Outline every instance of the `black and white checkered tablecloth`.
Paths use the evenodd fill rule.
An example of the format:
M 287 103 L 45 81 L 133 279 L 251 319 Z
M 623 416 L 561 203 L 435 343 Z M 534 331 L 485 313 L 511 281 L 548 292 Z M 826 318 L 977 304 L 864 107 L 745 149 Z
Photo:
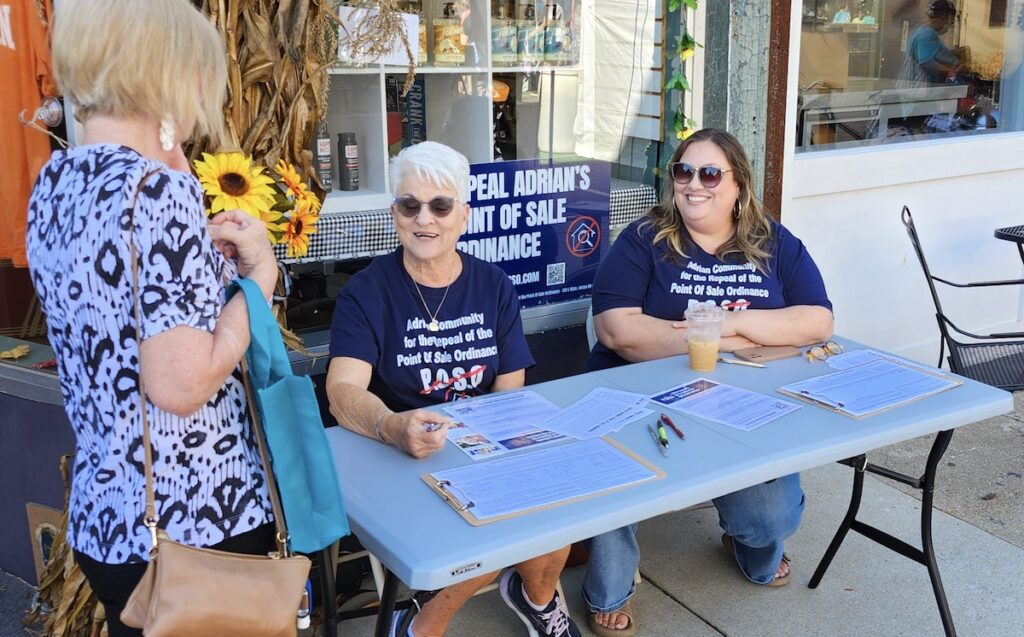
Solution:
M 388 208 L 351 212 L 322 214 L 318 223 L 317 234 L 311 235 L 310 248 L 307 256 L 297 259 L 285 258 L 285 245 L 275 245 L 276 256 L 284 263 L 305 263 L 365 258 L 389 253 L 399 245 Z M 610 225 L 613 230 L 626 225 L 637 218 L 656 202 L 656 193 L 651 186 L 612 178 L 610 198 Z

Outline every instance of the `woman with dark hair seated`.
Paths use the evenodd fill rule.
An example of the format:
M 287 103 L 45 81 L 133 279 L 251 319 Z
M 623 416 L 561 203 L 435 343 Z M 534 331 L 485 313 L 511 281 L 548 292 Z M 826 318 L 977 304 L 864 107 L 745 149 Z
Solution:
M 593 293 L 595 326 L 599 341 L 587 361 L 588 369 L 595 370 L 687 353 L 685 309 L 698 304 L 713 304 L 728 309 L 719 349 L 726 352 L 758 345 L 803 345 L 826 340 L 832 333 L 833 317 L 820 272 L 801 242 L 782 226 L 768 217 L 754 194 L 753 170 L 739 141 L 725 130 L 702 129 L 683 142 L 674 154 L 663 200 L 621 233 L 597 272 Z M 783 541 L 799 527 L 804 501 L 797 473 L 714 499 L 723 531 L 722 542 L 749 581 L 766 586 L 781 586 L 790 580 L 789 560 L 783 552 Z M 630 599 L 639 554 L 634 525 L 591 538 L 589 562 L 583 589 L 589 609 L 588 625 L 600 636 L 629 636 L 637 631 Z M 715 283 L 714 275 L 736 277 L 736 282 Z

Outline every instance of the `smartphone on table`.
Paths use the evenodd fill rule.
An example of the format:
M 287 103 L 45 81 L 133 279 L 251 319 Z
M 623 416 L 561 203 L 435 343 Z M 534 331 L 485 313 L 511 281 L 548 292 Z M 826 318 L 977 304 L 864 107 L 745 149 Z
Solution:
M 759 363 L 799 356 L 801 352 L 799 348 L 792 346 L 759 346 L 757 347 L 746 348 L 733 351 L 733 355 L 737 358 L 746 361 Z

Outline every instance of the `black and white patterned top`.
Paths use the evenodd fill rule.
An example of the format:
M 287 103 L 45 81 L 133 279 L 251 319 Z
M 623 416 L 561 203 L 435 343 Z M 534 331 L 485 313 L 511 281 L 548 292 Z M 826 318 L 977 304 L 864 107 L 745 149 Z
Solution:
M 200 184 L 192 175 L 172 170 L 123 146 L 91 145 L 55 153 L 42 170 L 32 192 L 28 217 L 27 246 L 33 281 L 48 320 L 48 334 L 58 362 L 65 410 L 78 437 L 69 513 L 68 541 L 73 548 L 100 562 L 115 564 L 145 560 L 151 543 L 144 522 L 145 486 L 132 275 L 128 240 L 137 241 L 143 340 L 182 325 L 212 333 L 224 302 L 222 281 L 234 270 L 208 239 Z M 158 523 L 173 539 L 196 546 L 209 546 L 272 521 L 265 481 L 247 413 L 240 373 L 237 368 L 211 400 L 190 417 L 181 418 L 149 405 Z M 134 238 L 130 225 L 130 207 L 144 175 L 163 167 L 143 185 L 135 215 Z

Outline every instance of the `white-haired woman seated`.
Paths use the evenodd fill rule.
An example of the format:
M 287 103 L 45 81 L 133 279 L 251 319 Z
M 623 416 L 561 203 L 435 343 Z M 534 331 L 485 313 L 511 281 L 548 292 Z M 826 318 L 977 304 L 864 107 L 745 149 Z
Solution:
M 327 391 L 331 412 L 343 427 L 398 448 L 418 459 L 442 449 L 452 419 L 430 408 L 449 401 L 523 386 L 526 368 L 534 363 L 523 333 L 518 300 L 512 285 L 502 269 L 456 250 L 457 240 L 466 229 L 469 215 L 469 164 L 464 156 L 440 143 L 424 142 L 403 150 L 391 163 L 394 201 L 390 209 L 401 246 L 391 254 L 380 257 L 350 280 L 339 295 L 332 325 Z M 569 551 L 565 548 L 518 564 L 501 578 L 500 589 L 504 601 L 525 621 L 531 635 L 580 636 L 555 588 Z M 415 608 L 396 614 L 392 635 L 421 637 L 442 636 L 454 615 L 476 591 L 494 579 L 497 573 L 490 573 L 438 591 L 413 618 Z M 444 338 L 464 330 L 469 321 L 480 328 L 471 346 Z

